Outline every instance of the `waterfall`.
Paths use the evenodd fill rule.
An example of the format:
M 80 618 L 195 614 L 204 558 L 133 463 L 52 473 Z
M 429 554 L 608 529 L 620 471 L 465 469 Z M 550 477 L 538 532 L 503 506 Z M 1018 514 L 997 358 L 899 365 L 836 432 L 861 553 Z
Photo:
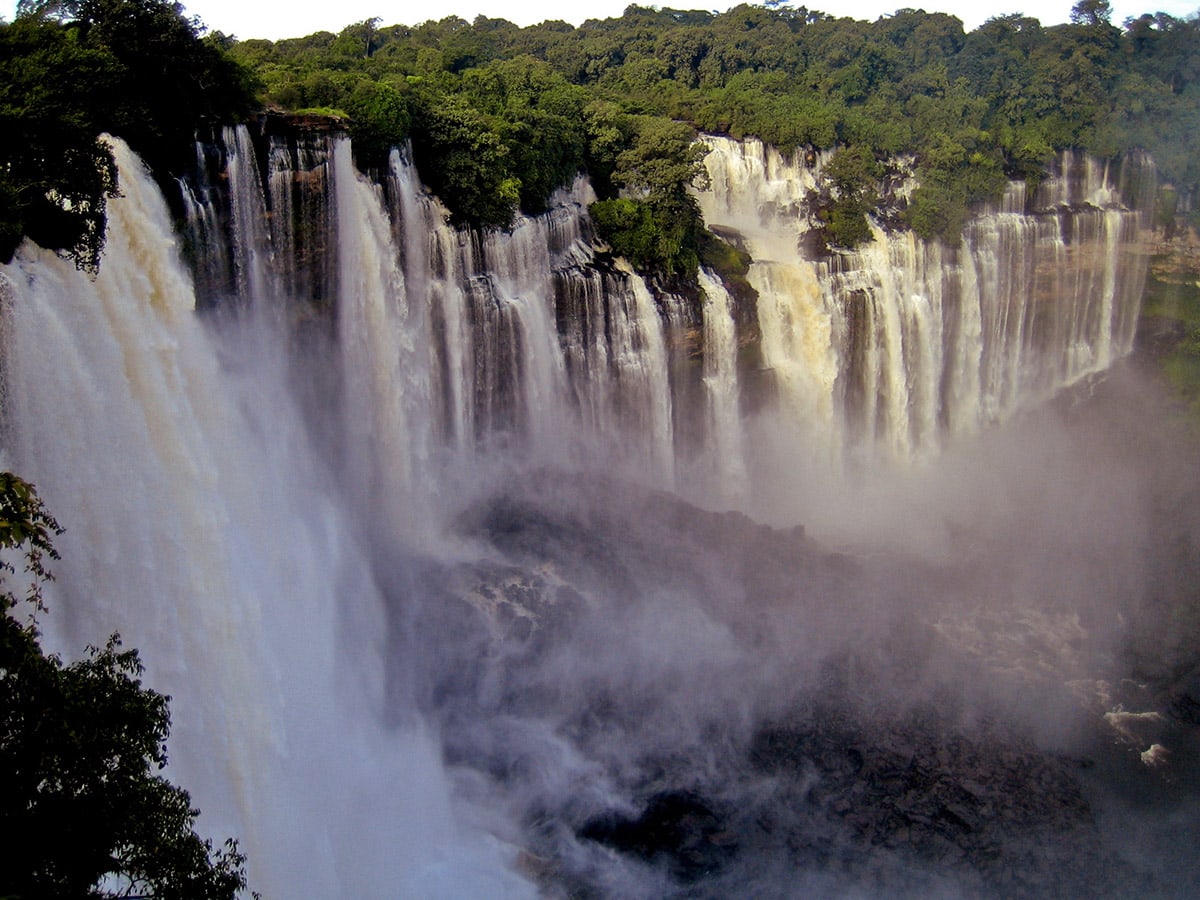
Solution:
M 346 137 L 254 135 L 242 127 L 197 152 L 197 173 L 181 185 L 191 272 L 182 263 L 165 202 L 133 153 L 114 141 L 123 195 L 111 201 L 106 257 L 94 281 L 28 244 L 0 274 L 4 318 L 4 463 L 35 483 L 67 530 L 44 624 L 49 644 L 71 658 L 115 629 L 144 655 L 148 684 L 172 696 L 171 775 L 191 791 L 207 833 L 241 837 L 253 888 L 268 896 L 532 896 L 536 889 L 515 871 L 536 810 L 506 806 L 500 782 L 539 774 L 469 767 L 444 751 L 439 719 L 409 659 L 493 659 L 458 633 L 426 635 L 418 627 L 446 598 L 422 588 L 421 568 L 464 562 L 471 577 L 507 566 L 455 531 L 473 501 L 543 470 L 676 492 L 709 507 L 771 513 L 793 525 L 808 513 L 794 478 L 917 462 L 1112 363 L 1131 349 L 1146 261 L 1134 251 L 1139 215 L 1122 206 L 1120 177 L 1071 155 L 1026 210 L 1023 185 L 968 225 L 960 248 L 881 231 L 858 252 L 811 259 L 801 248 L 814 220 L 808 200 L 827 158 L 782 155 L 757 143 L 709 138 L 711 189 L 697 195 L 708 223 L 737 231 L 753 257 L 747 279 L 758 295 L 755 308 L 704 270 L 696 298 L 658 292 L 594 240 L 586 210 L 593 196 L 585 178 L 553 197 L 549 212 L 488 233 L 455 230 L 402 149 L 396 150 L 379 184 L 356 172 Z M 562 771 L 539 773 L 565 794 L 593 761 L 576 759 L 568 737 L 548 729 L 537 738 L 561 755 Z M 575 602 L 549 565 L 512 589 Z M 738 638 L 693 609 L 695 633 L 718 649 Z M 657 671 L 658 612 L 651 611 L 646 671 Z M 662 589 L 663 623 L 693 573 Z M 587 563 L 607 572 L 609 560 L 585 546 Z
M 232 237 L 236 295 L 246 301 L 254 308 L 262 308 L 273 294 L 274 262 L 265 200 L 254 151 L 247 128 L 242 127 L 225 129 L 225 144 L 228 149 L 226 165 L 230 187 L 229 193 L 232 223 L 231 233 Z
M 222 364 L 224 336 L 195 317 L 193 287 L 174 246 L 167 209 L 154 184 L 125 146 L 115 141 L 122 196 L 111 201 L 108 242 L 101 274 L 93 281 L 53 256 L 27 246 L 5 271 L 5 462 L 37 483 L 48 505 L 67 529 L 43 624 L 50 647 L 72 657 L 116 631 L 142 654 L 149 684 L 172 696 L 171 776 L 189 788 L 207 834 L 240 836 L 256 889 L 274 896 L 515 896 L 526 892 L 496 842 L 464 834 L 452 811 L 451 791 L 436 741 L 416 718 L 396 726 L 384 725 L 382 603 L 334 480 L 307 448 L 306 425 L 276 367 L 255 365 L 259 345 L 285 337 L 264 332 L 239 342 L 236 369 Z M 370 192 L 355 179 L 349 191 Z
M 824 157 L 786 157 L 755 142 L 708 137 L 710 189 L 698 195 L 707 222 L 736 231 L 754 257 L 748 278 L 758 291 L 763 358 L 773 377 L 782 417 L 818 425 L 828 447 L 851 458 L 901 461 L 936 453 L 945 436 L 979 431 L 1110 365 L 1131 350 L 1147 260 L 1134 249 L 1144 213 L 1123 205 L 1120 180 L 1102 164 L 1078 153 L 1063 154 L 1055 175 L 1042 184 L 1031 207 L 1024 207 L 1025 185 L 1011 184 L 1001 203 L 969 221 L 959 248 L 921 241 L 909 232 L 888 234 L 877 228 L 867 246 L 810 262 L 802 248 L 816 220 L 804 197 L 819 181 Z
M 196 161 L 193 179 L 179 178 L 178 184 L 185 213 L 183 232 L 186 254 L 191 262 L 198 293 L 214 296 L 225 292 L 230 270 L 226 236 L 217 215 L 216 202 L 216 191 L 209 177 L 209 165 L 205 145 L 196 142 Z
M 494 451 L 512 450 L 545 464 L 607 465 L 664 488 L 673 485 L 674 448 L 669 362 L 663 323 L 655 300 L 641 278 L 626 267 L 606 268 L 598 265 L 586 228 L 586 207 L 593 197 L 585 180 L 558 194 L 545 217 L 518 219 L 511 231 L 476 235 L 451 229 L 443 207 L 426 194 L 405 154 L 393 154 L 388 182 L 397 246 L 392 249 L 415 317 L 405 328 L 428 346 L 429 403 L 438 415 L 432 431 L 462 466 L 478 466 Z
M 300 136 L 292 140 L 277 140 L 270 143 L 267 153 L 267 178 L 266 193 L 269 209 L 269 233 L 278 280 L 276 295 L 320 304 L 332 295 L 334 259 L 325 237 L 331 225 L 331 204 L 328 192 L 331 184 L 332 148 L 324 136 Z M 245 140 L 245 129 L 238 129 L 239 140 Z
M 557 195 L 545 216 L 518 219 L 511 230 L 477 233 L 450 228 L 444 208 L 425 192 L 406 153 L 393 153 L 381 195 L 353 175 L 348 149 L 336 153 L 331 139 L 272 137 L 267 147 L 269 216 L 264 216 L 250 139 L 244 129 L 226 134 L 232 252 L 241 295 L 283 295 L 335 306 L 348 430 L 341 452 L 375 457 L 354 463 L 363 496 L 415 498 L 414 490 L 437 492 L 511 452 L 550 465 L 601 467 L 661 488 L 679 488 L 678 471 L 727 472 L 732 444 L 727 417 L 712 414 L 712 347 L 695 354 L 705 365 L 689 366 L 679 354 L 694 326 L 702 345 L 724 333 L 711 328 L 712 299 L 696 304 L 652 292 L 630 269 L 597 256 L 585 211 L 592 196 L 585 179 Z M 748 280 L 759 296 L 753 311 L 730 308 L 730 315 L 756 321 L 755 347 L 721 381 L 735 380 L 743 402 L 737 427 L 756 447 L 743 461 L 748 485 L 763 488 L 783 469 L 902 463 L 934 456 L 948 439 L 976 432 L 1107 366 L 1130 350 L 1146 261 L 1133 249 L 1142 221 L 1120 202 L 1131 178 L 1079 154 L 1066 154 L 1028 206 L 1024 185 L 1011 184 L 1002 201 L 969 222 L 958 248 L 876 228 L 872 242 L 854 252 L 811 258 L 803 248 L 817 220 L 809 198 L 820 182 L 827 154 L 783 155 L 756 142 L 709 137 L 710 189 L 697 195 L 708 223 L 735 231 L 753 255 Z M 688 476 L 686 494 L 703 502 L 722 503 L 729 485 Z
M 919 448 L 937 447 L 943 342 L 943 276 L 949 274 L 938 247 L 923 248 L 911 233 L 890 239 L 877 232 L 874 240 L 853 259 L 837 257 L 819 266 L 824 303 L 831 310 L 842 310 L 846 318 L 845 366 L 832 377 L 847 382 L 851 393 L 843 413 L 861 451 L 898 459 L 910 458 Z
M 737 341 L 736 326 L 731 313 L 731 298 L 719 279 L 709 271 L 701 269 L 700 282 L 703 293 L 703 325 L 705 356 L 703 381 L 707 400 L 707 427 L 711 443 L 710 453 L 715 468 L 710 476 L 720 492 L 719 499 L 732 505 L 741 500 L 746 489 L 746 474 L 742 436 L 737 374 Z
M 347 466 L 361 507 L 375 508 L 384 528 L 404 530 L 412 520 L 427 520 L 412 513 L 428 505 L 418 491 L 429 484 L 429 408 L 428 357 L 423 344 L 423 307 L 409 302 L 404 275 L 396 255 L 381 192 L 354 170 L 349 142 L 341 138 L 333 150 L 339 265 L 337 305 L 339 338 L 344 385 L 343 428 Z

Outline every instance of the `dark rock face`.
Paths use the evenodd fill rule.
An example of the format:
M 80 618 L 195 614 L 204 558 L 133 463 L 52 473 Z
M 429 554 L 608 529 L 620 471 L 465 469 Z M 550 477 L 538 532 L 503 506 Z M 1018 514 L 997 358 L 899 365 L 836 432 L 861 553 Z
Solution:
M 680 882 L 690 884 L 716 872 L 736 853 L 736 836 L 728 830 L 724 817 L 718 815 L 699 795 L 686 791 L 665 791 L 650 797 L 640 815 L 635 818 L 610 815 L 587 822 L 579 832 L 581 838 L 601 843 L 623 853 L 643 859 L 653 865 L 662 864 Z
M 1076 687 L 1053 682 L 1083 673 L 1074 618 L 1004 616 L 965 603 L 955 574 L 925 563 L 826 551 L 800 529 L 772 529 L 741 514 L 704 511 L 667 494 L 643 493 L 615 483 L 542 474 L 469 508 L 456 526 L 484 549 L 468 563 L 431 563 L 411 591 L 425 598 L 411 633 L 454 635 L 435 646 L 415 649 L 404 665 L 438 722 L 452 766 L 481 775 L 521 822 L 522 867 L 548 897 L 1183 897 L 1171 872 L 1123 859 L 1097 807 L 1111 780 L 1154 786 L 1160 801 L 1184 809 L 1168 779 L 1191 777 L 1175 761 L 1158 771 L 1138 757 L 1144 746 L 1123 743 L 1094 700 L 1075 709 L 1092 736 L 1067 748 L 1042 742 L 1024 704 L 1067 711 Z M 1162 702 L 1161 719 L 1130 719 L 1129 731 L 1149 721 L 1178 748 L 1193 740 L 1196 693 L 1178 679 L 1170 692 L 1114 692 L 1109 704 Z M 1043 634 L 1061 620 L 1073 624 L 1066 643 Z
M 316 114 L 303 114 L 291 113 L 276 109 L 269 109 L 258 115 L 257 126 L 260 133 L 269 136 L 282 136 L 295 140 L 303 140 L 312 135 L 345 134 L 349 133 L 349 124 L 347 120 L 335 116 Z
M 1057 895 L 1120 896 L 1133 884 L 1144 887 L 1137 877 L 1104 851 L 1073 769 L 1080 764 L 1056 759 L 1014 736 L 985 731 L 976 736 L 945 734 L 935 721 L 895 723 L 873 730 L 862 722 L 764 728 L 750 751 L 754 764 L 779 778 L 796 797 L 795 804 L 821 826 L 789 837 L 800 864 L 818 864 L 830 855 L 839 855 L 867 882 L 878 879 L 876 852 L 881 850 L 892 866 L 908 865 L 929 881 L 945 880 L 970 895 L 1037 896 Z

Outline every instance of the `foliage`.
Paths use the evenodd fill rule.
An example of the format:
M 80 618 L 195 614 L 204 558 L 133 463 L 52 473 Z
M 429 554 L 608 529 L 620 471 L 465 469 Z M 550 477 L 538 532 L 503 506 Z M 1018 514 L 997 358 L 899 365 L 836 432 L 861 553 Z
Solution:
M 583 109 L 583 120 L 586 140 L 585 165 L 594 187 L 603 198 L 613 196 L 617 190 L 614 180 L 618 159 L 622 151 L 631 144 L 635 128 L 633 117 L 627 114 L 614 102 L 603 100 L 594 100 Z
M 71 2 L 22 2 L 16 22 L 0 25 L 0 227 L 0 262 L 8 262 L 24 237 L 75 260 L 82 269 L 96 270 L 103 245 L 106 201 L 118 191 L 112 155 L 98 137 L 105 132 L 121 136 L 160 173 L 169 172 L 189 156 L 197 127 L 235 120 L 250 110 L 253 84 L 249 74 L 226 57 L 219 40 L 202 41 L 198 22 L 183 17 L 181 5 L 160 0 L 75 0 Z
M 199 128 L 233 120 L 249 112 L 252 83 L 247 73 L 230 60 L 216 44 L 201 39 L 202 26 L 196 19 L 185 17 L 182 4 L 160 0 L 81 0 L 68 26 L 82 45 L 110 55 L 113 61 L 113 78 L 106 91 L 107 100 L 97 112 L 97 123 L 102 130 L 122 137 L 156 170 L 176 171 L 181 159 L 191 159 L 192 143 Z
M 1185 405 L 1194 426 L 1200 426 L 1200 263 L 1183 253 L 1167 251 L 1152 258 L 1142 312 L 1150 326 L 1147 331 L 1154 335 L 1155 349 L 1163 354 L 1162 363 L 1163 371 L 1177 398 Z
M 526 213 L 541 213 L 553 191 L 569 182 L 583 169 L 587 140 L 583 119 L 586 92 L 568 82 L 548 64 L 529 56 L 520 56 L 512 59 L 495 61 L 464 72 L 461 81 L 461 95 L 490 118 L 506 150 L 509 163 L 508 175 L 518 183 L 519 207 Z
M 106 200 L 116 193 L 116 169 L 111 153 L 97 138 L 100 128 L 94 117 L 111 77 L 111 60 L 104 53 L 82 47 L 61 27 L 22 20 L 0 28 L 0 135 L 0 229 L 0 262 L 10 262 L 18 245 L 27 236 L 40 245 L 71 257 L 83 268 L 95 271 L 103 247 Z
M 596 202 L 590 208 L 597 230 L 619 255 L 624 256 L 640 270 L 668 280 L 694 281 L 704 229 L 698 206 L 690 188 L 704 185 L 705 173 L 702 163 L 708 147 L 695 141 L 695 133 L 686 125 L 655 117 L 636 117 L 630 121 L 633 132 L 629 147 L 618 153 L 612 169 L 611 181 L 624 190 L 624 197 Z
M 877 158 L 914 154 L 919 188 L 904 219 L 923 236 L 953 241 L 972 204 L 997 195 L 1008 176 L 1037 182 L 1061 150 L 1080 147 L 1105 156 L 1140 147 L 1152 152 L 1165 179 L 1179 187 L 1200 185 L 1200 21 L 1155 14 L 1129 20 L 1124 31 L 1111 25 L 1108 0 L 1079 0 L 1071 24 L 1049 27 L 1023 15 L 999 16 L 967 34 L 956 17 L 905 8 L 871 23 L 834 17 L 802 7 L 741 5 L 721 13 L 630 5 L 619 18 L 588 21 L 577 28 L 555 21 L 523 29 L 499 19 L 449 17 L 415 26 L 357 23 L 336 36 L 327 32 L 287 41 L 242 41 L 230 50 L 263 80 L 267 100 L 291 107 L 321 105 L 345 108 L 363 81 L 394 85 L 410 104 L 412 138 L 425 179 L 450 191 L 444 198 L 458 223 L 504 225 L 504 210 L 540 211 L 552 191 L 586 169 L 600 198 L 603 230 L 612 243 L 639 247 L 659 270 L 687 268 L 668 248 L 694 243 L 695 228 L 677 240 L 651 233 L 674 224 L 663 218 L 667 207 L 634 184 L 650 121 L 663 131 L 685 122 L 700 131 L 757 137 L 782 149 L 852 147 Z M 826 236 L 835 247 L 863 239 L 869 207 L 887 197 L 839 193 L 826 208 Z M 474 122 L 490 174 L 472 170 L 455 148 L 471 149 L 464 133 L 447 142 L 447 123 Z M 504 187 L 503 203 L 477 194 Z M 647 160 L 647 180 L 663 181 Z M 434 149 L 449 146 L 444 166 Z
M 1109 24 L 1112 13 L 1111 3 L 1107 0 L 1079 0 L 1073 5 L 1070 15 L 1071 23 L 1096 26 L 1104 26 Z
M 0 473 L 0 548 L 7 552 L 1 571 L 15 576 L 12 553 L 24 556 L 24 574 L 32 578 L 22 597 L 6 590 L 0 592 L 0 765 L 6 787 L 0 800 L 0 823 L 5 831 L 6 863 L 0 870 L 0 897 L 59 898 L 141 896 L 168 898 L 232 898 L 245 887 L 244 858 L 233 841 L 216 850 L 192 830 L 198 813 L 192 808 L 188 794 L 154 772 L 165 767 L 169 723 L 168 698 L 141 686 L 142 667 L 135 650 L 122 650 L 115 634 L 103 650 L 91 649 L 86 659 L 68 665 L 41 649 L 34 619 L 42 607 L 41 585 L 51 577 L 45 560 L 58 558 L 51 541 L 61 530 L 30 484 L 9 473 Z
M 732 243 L 710 230 L 705 230 L 701 235 L 699 255 L 701 265 L 717 274 L 728 291 L 735 299 L 737 309 L 756 310 L 757 292 L 748 280 L 748 274 L 752 260 L 748 252 L 743 248 Z
M 502 138 L 487 118 L 460 96 L 441 97 L 420 93 L 417 99 L 413 140 L 414 159 L 425 183 L 448 205 L 455 223 L 489 227 L 507 227 L 519 202 L 519 182 L 508 173 L 509 152 Z
M 1192 331 L 1188 336 L 1163 363 L 1163 371 L 1177 397 L 1185 404 L 1191 419 L 1194 423 L 1200 423 L 1200 327 Z
M 853 145 L 841 148 L 833 157 L 826 168 L 826 173 L 833 186 L 833 195 L 821 211 L 826 243 L 832 247 L 849 249 L 871 240 L 871 232 L 867 217 L 879 202 L 879 193 L 876 186 L 882 171 L 871 150 L 863 145 Z
M 612 248 L 614 253 L 627 259 L 639 270 L 646 271 L 652 269 L 660 255 L 657 230 L 654 225 L 651 209 L 646 202 L 624 198 L 597 201 L 589 206 L 589 212 L 597 230 Z
M 705 171 L 702 164 L 708 150 L 706 146 L 695 141 L 695 131 L 687 125 L 657 117 L 638 117 L 634 122 L 634 131 L 630 146 L 618 154 L 613 174 L 615 183 L 634 193 L 651 197 L 689 197 L 689 188 L 703 186 Z
M 403 146 L 408 137 L 411 126 L 411 114 L 404 94 L 390 83 L 365 81 L 359 83 L 347 101 L 346 112 L 352 119 L 353 146 L 360 168 L 381 167 L 393 147 Z
M 723 13 L 629 6 L 619 18 L 588 21 L 576 28 L 559 21 L 523 28 L 500 19 L 447 17 L 410 27 L 363 20 L 341 30 L 276 42 L 211 35 L 198 51 L 187 37 L 199 33 L 174 4 L 153 0 L 26 0 L 21 9 L 45 25 L 61 18 L 83 41 L 75 50 L 100 51 L 116 67 L 87 82 L 106 96 L 138 95 L 131 107 L 107 118 L 150 143 L 184 132 L 183 110 L 202 120 L 228 109 L 247 81 L 230 59 L 254 74 L 263 101 L 286 109 L 333 108 L 350 113 L 360 166 L 379 166 L 391 145 L 410 140 L 423 178 L 445 200 L 455 223 L 504 228 L 516 212 L 541 212 L 553 191 L 586 170 L 601 201 L 652 201 L 628 180 L 655 127 L 757 137 L 784 150 L 858 148 L 879 160 L 905 153 L 913 158 L 919 187 L 903 220 L 926 237 L 952 241 L 973 204 L 997 195 L 1007 177 L 1037 182 L 1063 149 L 1083 149 L 1106 156 L 1143 148 L 1154 156 L 1163 179 L 1185 193 L 1200 186 L 1200 19 L 1150 13 L 1113 27 L 1108 0 L 1079 0 L 1069 24 L 1047 27 L 1024 15 L 999 16 L 967 34 L 956 17 L 906 8 L 871 23 L 778 4 L 737 6 Z M 825 209 L 827 238 L 837 247 L 862 240 L 870 204 L 891 202 L 882 192 L 847 199 L 840 193 Z M 620 220 L 629 240 L 642 228 L 669 227 L 664 210 L 692 215 L 676 197 L 632 215 L 628 204 L 608 207 L 607 224 Z M 192 96 L 174 87 L 184 67 L 218 88 L 186 103 L 164 106 L 156 96 Z M 116 7 L 137 13 L 130 41 L 108 17 Z M 697 225 L 690 221 L 681 240 L 651 241 L 665 248 L 693 244 Z M 0 191 L 3 208 L 29 204 L 9 189 Z M 659 253 L 654 255 L 659 269 L 687 269 Z M 170 57 L 187 65 L 159 65 L 170 46 Z M 85 114 L 106 104 L 78 103 Z M 13 241 L 0 230 L 0 249 Z
M 23 574 L 32 578 L 22 598 L 30 616 L 43 609 L 41 585 L 52 576 L 45 561 L 60 558 L 53 546 L 53 537 L 64 532 L 47 510 L 32 485 L 9 472 L 0 472 L 0 554 L 6 551 L 20 551 L 24 557 Z M 16 574 L 15 566 L 7 556 L 0 555 L 0 577 Z M 18 605 L 18 599 L 5 590 L 0 595 L 6 613 Z

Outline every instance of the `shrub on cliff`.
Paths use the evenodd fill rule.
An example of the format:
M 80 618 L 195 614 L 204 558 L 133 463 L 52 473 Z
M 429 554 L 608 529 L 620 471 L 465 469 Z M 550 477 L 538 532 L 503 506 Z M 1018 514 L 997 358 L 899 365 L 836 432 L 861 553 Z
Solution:
M 237 120 L 250 109 L 253 95 L 251 76 L 227 57 L 218 42 L 202 40 L 199 21 L 184 17 L 182 5 L 161 0 L 84 0 L 80 2 L 20 3 L 16 21 L 0 26 L 0 262 L 8 262 L 24 237 L 73 259 L 82 269 L 96 269 L 103 244 L 106 200 L 117 191 L 115 165 L 107 148 L 98 140 L 103 131 L 123 137 L 159 174 L 177 171 L 191 155 L 195 133 L 201 126 Z
M 142 667 L 135 650 L 122 650 L 115 634 L 103 650 L 92 649 L 86 659 L 69 664 L 42 651 L 35 616 L 43 610 L 41 585 L 51 577 L 46 561 L 57 558 L 51 539 L 62 531 L 28 483 L 10 473 L 0 473 L 0 577 L 0 772 L 5 788 L 0 794 L 0 825 L 5 835 L 5 864 L 0 867 L 0 897 L 61 898 L 142 896 L 231 900 L 245 887 L 244 858 L 232 840 L 219 850 L 192 830 L 198 814 L 187 793 L 155 773 L 165 766 L 169 723 L 168 698 L 140 685 Z M 22 576 L 31 579 L 21 596 L 7 583 L 17 574 L 13 554 L 24 558 Z
M 704 230 L 703 221 L 691 188 L 706 184 L 706 174 L 702 162 L 709 149 L 704 144 L 695 142 L 695 132 L 683 123 L 647 116 L 634 118 L 634 134 L 628 146 L 617 154 L 611 177 L 612 183 L 622 189 L 622 197 L 595 202 L 589 209 L 599 234 L 611 245 L 616 253 L 625 257 L 639 270 L 667 280 L 694 282 Z

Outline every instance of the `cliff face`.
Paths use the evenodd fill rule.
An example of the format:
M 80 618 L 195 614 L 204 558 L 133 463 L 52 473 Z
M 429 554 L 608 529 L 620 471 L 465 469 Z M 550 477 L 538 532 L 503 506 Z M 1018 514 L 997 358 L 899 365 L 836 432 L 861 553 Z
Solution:
M 1139 347 L 1153 358 L 1172 387 L 1176 400 L 1194 426 L 1200 419 L 1200 238 L 1193 229 L 1173 228 L 1156 232 L 1146 251 L 1152 254 L 1138 342 Z
M 1138 159 L 1118 170 L 1069 153 L 1035 193 L 1013 183 L 1003 202 L 972 219 L 958 247 L 920 242 L 910 232 L 877 230 L 873 242 L 854 253 L 810 254 L 815 196 L 827 161 L 816 153 L 785 157 L 757 143 L 708 137 L 710 189 L 697 194 L 708 224 L 752 256 L 745 287 L 732 296 L 713 272 L 703 276 L 704 300 L 650 292 L 641 279 L 600 251 L 585 212 L 592 195 L 585 182 L 560 195 L 546 216 L 520 220 L 510 232 L 455 232 L 404 156 L 396 155 L 371 199 L 352 168 L 337 169 L 337 123 L 286 120 L 268 117 L 257 139 L 235 130 L 204 154 L 205 173 L 197 177 L 187 229 L 202 294 L 210 304 L 286 302 L 342 329 L 362 292 L 382 291 L 379 309 L 398 309 L 394 350 L 433 399 L 429 438 L 468 455 L 495 441 L 531 446 L 547 434 L 570 457 L 600 455 L 618 467 L 652 472 L 652 482 L 671 488 L 681 472 L 689 485 L 740 483 L 748 497 L 797 460 L 906 459 L 934 453 L 949 437 L 968 434 L 1105 367 L 1131 350 L 1146 267 L 1144 202 L 1154 169 Z M 358 237 L 365 215 L 378 238 L 367 257 Z M 900 203 L 907 188 L 898 182 L 891 191 Z

